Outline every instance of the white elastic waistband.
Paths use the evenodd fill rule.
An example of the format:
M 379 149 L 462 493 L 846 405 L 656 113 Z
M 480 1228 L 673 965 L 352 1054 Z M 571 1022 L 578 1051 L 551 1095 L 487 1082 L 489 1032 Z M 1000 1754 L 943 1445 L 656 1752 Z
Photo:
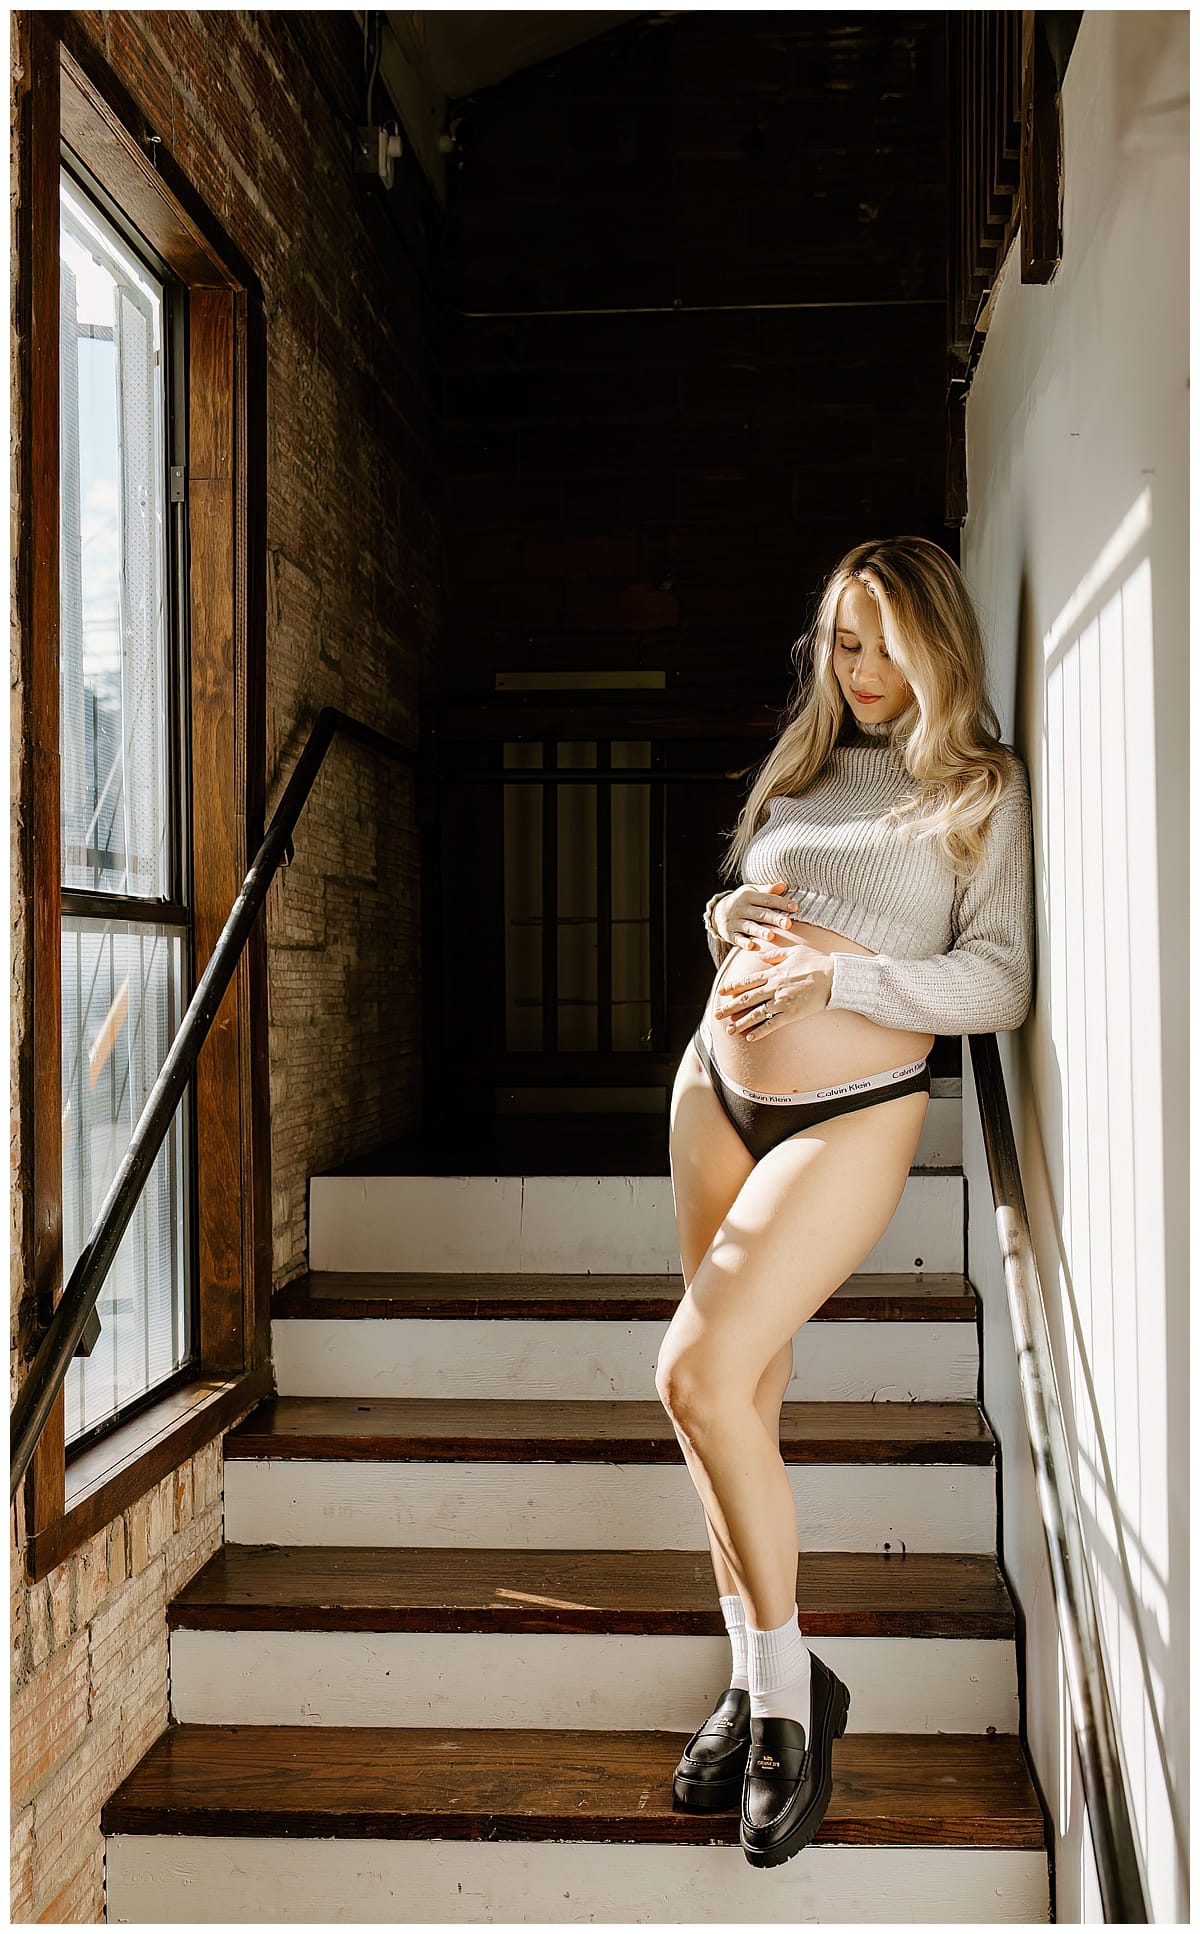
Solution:
M 786 1095 L 767 1094 L 745 1087 L 718 1069 L 724 1085 L 747 1099 L 769 1105 L 796 1105 L 838 1098 L 892 1085 L 918 1073 L 927 1065 L 927 1056 L 910 1064 L 818 1090 Z M 700 1032 L 709 1053 L 713 1054 L 711 1032 L 703 1023 Z

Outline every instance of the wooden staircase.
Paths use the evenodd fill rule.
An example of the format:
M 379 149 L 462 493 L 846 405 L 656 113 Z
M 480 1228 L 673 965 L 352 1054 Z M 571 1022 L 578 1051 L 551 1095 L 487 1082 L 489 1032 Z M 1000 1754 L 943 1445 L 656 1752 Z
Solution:
M 273 1344 L 278 1392 L 225 1437 L 225 1546 L 169 1606 L 172 1723 L 103 1809 L 110 1921 L 1027 1922 L 1050 1918 L 1046 1826 L 1021 1743 L 1014 1608 L 996 1560 L 996 1448 L 979 1407 L 977 1298 L 963 1274 L 964 1184 L 953 1141 L 954 1099 L 941 1084 L 897 1215 L 874 1252 L 801 1332 L 780 1434 L 800 1523 L 799 1626 L 852 1689 L 850 1729 L 836 1747 L 834 1796 L 814 1845 L 776 1870 L 752 1870 L 738 1847 L 737 1813 L 701 1816 L 674 1807 L 670 1777 L 686 1739 L 727 1683 L 729 1655 L 699 1505 L 652 1381 L 659 1340 L 682 1291 L 667 1175 L 389 1173 L 363 1164 L 311 1182 L 310 1272 L 275 1295 Z

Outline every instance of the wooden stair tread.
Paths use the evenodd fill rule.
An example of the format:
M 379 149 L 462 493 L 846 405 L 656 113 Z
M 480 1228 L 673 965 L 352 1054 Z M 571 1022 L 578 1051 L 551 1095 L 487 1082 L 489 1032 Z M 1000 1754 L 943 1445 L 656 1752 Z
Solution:
M 349 1631 L 452 1631 L 724 1635 L 708 1552 L 478 1548 L 230 1545 L 216 1552 L 167 1607 L 170 1629 Z M 1015 1611 L 995 1558 L 988 1554 L 804 1553 L 799 1558 L 797 1594 L 801 1629 L 810 1635 L 1013 1638 Z
M 169 1725 L 102 1808 L 101 1832 L 537 1840 L 552 1839 L 735 1844 L 738 1814 L 695 1815 L 673 1807 L 671 1776 L 687 1737 L 683 1732 L 573 1729 L 276 1727 Z M 1045 1828 L 1020 1741 L 1013 1735 L 849 1734 L 835 1745 L 833 1795 L 816 1839 L 823 1843 L 1043 1849 Z
M 678 1273 L 628 1274 L 369 1272 L 310 1271 L 273 1292 L 273 1318 L 344 1319 L 400 1317 L 484 1318 L 553 1318 L 669 1321 L 684 1293 L 683 1277 Z M 852 1274 L 817 1311 L 811 1321 L 975 1321 L 977 1304 L 973 1289 L 962 1272 L 906 1273 Z
M 607 1399 L 492 1399 L 356 1398 L 289 1396 L 263 1399 L 224 1439 L 225 1459 L 270 1458 L 364 1460 L 435 1460 L 677 1463 L 683 1459 L 671 1421 L 659 1401 Z M 977 1405 L 970 1402 L 784 1402 L 781 1413 L 780 1451 L 785 1463 L 845 1462 L 990 1465 L 995 1441 Z

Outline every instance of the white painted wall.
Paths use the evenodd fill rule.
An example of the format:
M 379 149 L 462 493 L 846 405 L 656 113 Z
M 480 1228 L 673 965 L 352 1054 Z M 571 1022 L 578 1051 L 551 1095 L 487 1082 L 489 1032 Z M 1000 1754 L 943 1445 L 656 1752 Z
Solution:
M 1108 1664 L 1155 1921 L 1187 1921 L 1189 1656 L 1188 1405 L 1188 174 L 1189 14 L 1182 12 L 1085 11 L 1061 92 L 1065 177 L 1063 262 L 1049 286 L 1021 285 L 1018 245 L 1008 260 L 967 404 L 968 499 L 961 558 L 993 645 L 992 685 L 1003 725 L 1030 767 L 1036 843 L 1038 978 L 1034 1009 L 1024 1029 L 1000 1038 L 1032 1232 L 1049 1312 Z M 969 1267 L 985 1301 L 985 1407 L 1003 1447 L 1005 1561 L 1027 1618 L 1029 1740 L 1057 1833 L 1058 1918 L 1067 1923 L 1102 1919 L 1022 1408 L 969 1058 L 963 1080 L 963 1138 L 970 1210 Z

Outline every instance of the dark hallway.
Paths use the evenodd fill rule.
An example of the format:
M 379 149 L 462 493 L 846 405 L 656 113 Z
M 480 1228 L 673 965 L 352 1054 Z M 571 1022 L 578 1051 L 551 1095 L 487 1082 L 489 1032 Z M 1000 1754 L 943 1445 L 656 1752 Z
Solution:
M 931 536 L 956 556 L 956 531 L 947 516 L 947 22 L 935 14 L 714 13 L 635 16 L 453 102 L 445 213 L 432 258 L 439 308 L 439 498 L 446 594 L 421 705 L 426 746 L 436 767 L 643 765 L 678 777 L 657 787 L 557 785 L 431 785 L 425 815 L 442 829 L 424 848 L 425 1105 L 419 1126 L 371 1159 L 402 1168 L 431 1159 L 516 1168 L 530 1159 L 665 1169 L 665 1106 L 672 1072 L 707 989 L 707 954 L 694 944 L 694 913 L 713 889 L 718 848 L 797 679 L 792 652 L 823 576 L 851 542 L 899 530 Z M 474 944 L 439 946 L 463 873 L 470 875 Z M 958 1074 L 958 1042 L 939 1043 L 935 1075 Z

